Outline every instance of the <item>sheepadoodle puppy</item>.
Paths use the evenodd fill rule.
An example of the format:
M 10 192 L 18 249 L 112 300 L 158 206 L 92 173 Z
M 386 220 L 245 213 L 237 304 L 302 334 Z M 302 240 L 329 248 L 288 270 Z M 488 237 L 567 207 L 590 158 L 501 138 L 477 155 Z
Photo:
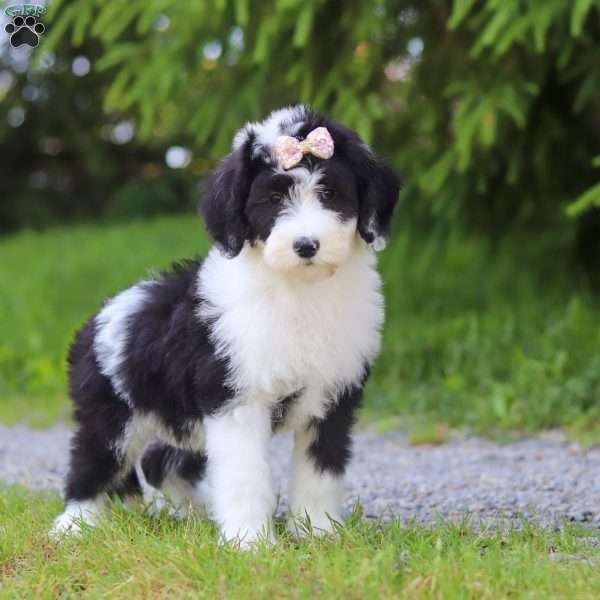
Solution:
M 289 502 L 291 530 L 302 534 L 298 518 L 308 518 L 314 532 L 331 532 L 333 521 L 340 521 L 344 471 L 349 460 L 351 427 L 369 371 L 379 351 L 384 302 L 374 252 L 383 248 L 399 189 L 399 178 L 354 132 L 300 105 L 277 110 L 260 123 L 247 123 L 235 136 L 231 153 L 220 163 L 207 186 L 201 210 L 215 245 L 205 260 L 179 263 L 171 271 L 136 284 L 108 300 L 77 334 L 69 355 L 70 394 L 75 405 L 76 430 L 73 437 L 66 488 L 66 508 L 52 528 L 55 535 L 78 530 L 82 523 L 94 524 L 111 494 L 127 494 L 141 487 L 147 498 L 168 499 L 171 505 L 204 504 L 210 517 L 218 524 L 223 539 L 247 545 L 272 534 L 271 521 L 276 502 L 269 466 L 269 440 L 276 429 L 294 431 L 294 444 Z

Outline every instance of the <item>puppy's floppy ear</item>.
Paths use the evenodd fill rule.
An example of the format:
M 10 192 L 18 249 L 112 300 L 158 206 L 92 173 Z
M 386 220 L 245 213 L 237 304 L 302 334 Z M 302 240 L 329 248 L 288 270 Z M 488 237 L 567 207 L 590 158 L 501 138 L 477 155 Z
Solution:
M 359 198 L 359 212 L 357 228 L 359 233 L 363 239 L 377 250 L 383 249 L 390 230 L 392 216 L 398 197 L 401 185 L 401 178 L 385 161 L 377 157 L 366 144 L 352 132 L 344 128 L 345 132 L 343 136 L 343 150 L 352 167 L 356 178 Z
M 372 244 L 375 250 L 380 250 L 385 247 L 386 239 L 390 232 L 391 220 L 401 186 L 401 180 L 398 174 L 384 161 L 374 155 L 368 147 L 362 145 L 363 158 L 355 166 L 355 172 L 357 176 L 359 187 L 359 217 L 357 227 L 360 235 L 368 244 Z
M 206 228 L 217 244 L 228 256 L 233 257 L 239 254 L 248 235 L 248 225 L 244 214 L 251 183 L 251 167 L 252 163 L 251 148 L 251 141 L 249 137 L 244 143 L 240 145 L 222 160 L 210 177 L 204 191 L 204 197 L 200 207 L 200 211 L 205 220 Z

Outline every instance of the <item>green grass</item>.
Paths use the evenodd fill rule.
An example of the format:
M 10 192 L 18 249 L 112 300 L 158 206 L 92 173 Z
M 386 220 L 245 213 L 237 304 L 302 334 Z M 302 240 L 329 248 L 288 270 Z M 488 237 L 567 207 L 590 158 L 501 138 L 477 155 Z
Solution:
M 203 520 L 174 521 L 165 516 L 158 519 L 116 506 L 99 527 L 83 531 L 82 536 L 57 543 L 49 540 L 46 533 L 61 504 L 54 494 L 34 494 L 13 488 L 0 492 L 0 598 L 236 598 L 337 598 L 376 599 L 387 598 L 434 599 L 485 598 L 597 598 L 600 594 L 600 548 L 598 535 L 577 527 L 569 527 L 561 532 L 548 532 L 525 524 L 521 530 L 476 532 L 468 524 L 458 525 L 440 524 L 432 529 L 413 525 L 402 527 L 396 522 L 384 526 L 364 520 L 355 514 L 333 539 L 294 541 L 281 530 L 275 546 L 261 546 L 255 553 L 241 553 L 218 544 L 215 529 Z
M 191 217 L 168 217 L 150 221 L 110 226 L 80 226 L 37 233 L 27 232 L 0 241 L 0 325 L 0 421 L 12 423 L 22 420 L 42 426 L 68 417 L 70 409 L 66 394 L 65 359 L 68 346 L 76 329 L 99 308 L 106 297 L 178 259 L 206 252 L 209 247 L 199 220 Z
M 561 427 L 595 438 L 599 432 L 600 416 L 600 312 L 598 304 L 573 273 L 567 256 L 562 255 L 551 238 L 511 237 L 493 248 L 479 239 L 453 238 L 440 245 L 407 235 L 400 235 L 382 256 L 381 267 L 384 273 L 387 311 L 382 354 L 376 366 L 368 400 L 370 414 L 407 414 L 418 427 L 466 427 L 485 433 L 502 433 L 517 430 L 525 432 Z
M 414 426 L 416 441 L 441 440 L 456 427 L 467 427 L 479 432 L 533 431 L 561 426 L 596 439 L 600 430 L 600 310 L 573 275 L 569 264 L 549 236 L 511 237 L 492 248 L 478 238 L 455 238 L 438 245 L 425 234 L 404 232 L 401 227 L 380 260 L 385 279 L 387 314 L 383 350 L 366 393 L 365 418 Z M 22 234 L 0 240 L 0 420 L 11 423 L 22 420 L 41 426 L 68 415 L 64 361 L 67 347 L 75 329 L 100 306 L 104 298 L 173 260 L 206 252 L 209 245 L 195 216 L 183 216 L 128 224 L 92 225 Z

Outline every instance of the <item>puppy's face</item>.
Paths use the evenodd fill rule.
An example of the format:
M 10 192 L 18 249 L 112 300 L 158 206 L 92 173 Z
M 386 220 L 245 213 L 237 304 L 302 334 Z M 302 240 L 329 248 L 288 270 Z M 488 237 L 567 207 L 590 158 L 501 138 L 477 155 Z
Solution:
M 335 157 L 327 161 L 307 161 L 304 165 L 285 171 L 278 169 L 267 169 L 259 173 L 252 183 L 245 211 L 251 242 L 256 251 L 260 252 L 265 263 L 273 270 L 306 278 L 319 278 L 333 275 L 339 266 L 348 260 L 357 245 L 357 227 L 359 202 L 353 174 L 347 165 Z
M 277 110 L 261 123 L 249 123 L 235 135 L 232 152 L 220 163 L 210 180 L 202 210 L 208 230 L 219 246 L 228 256 L 235 257 L 245 245 L 250 252 L 257 253 L 268 267 L 283 274 L 313 279 L 332 276 L 357 248 L 366 244 L 380 249 L 388 232 L 400 185 L 398 177 L 354 132 L 301 106 Z M 320 158 L 308 153 L 291 168 L 285 170 L 278 161 L 274 146 L 279 136 L 290 136 L 302 141 L 318 127 L 325 127 L 333 140 L 334 152 L 329 158 Z

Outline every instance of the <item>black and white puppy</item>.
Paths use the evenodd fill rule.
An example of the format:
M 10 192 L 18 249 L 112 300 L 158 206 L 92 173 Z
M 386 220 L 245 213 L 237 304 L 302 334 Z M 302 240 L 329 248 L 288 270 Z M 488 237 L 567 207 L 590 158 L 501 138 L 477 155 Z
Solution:
M 70 353 L 70 393 L 76 408 L 76 429 L 72 443 L 64 513 L 55 520 L 53 534 L 76 530 L 82 522 L 93 524 L 110 494 L 160 487 L 178 505 L 190 498 L 204 503 L 226 539 L 248 545 L 264 534 L 270 537 L 275 498 L 270 475 L 268 448 L 274 429 L 294 431 L 293 469 L 289 496 L 291 528 L 299 517 L 308 517 L 315 531 L 332 531 L 332 520 L 341 520 L 342 479 L 349 458 L 351 426 L 369 370 L 378 353 L 383 316 L 383 299 L 374 250 L 383 246 L 399 191 L 399 178 L 354 132 L 299 105 L 275 111 L 262 123 L 249 123 L 235 135 L 232 152 L 221 162 L 211 179 L 202 206 L 206 225 L 216 244 L 205 260 L 177 265 L 171 272 L 140 282 L 112 298 L 77 334 Z M 325 128 L 334 151 L 327 159 L 314 154 L 303 140 L 318 128 Z M 282 166 L 274 147 L 282 135 L 303 147 L 295 165 Z

